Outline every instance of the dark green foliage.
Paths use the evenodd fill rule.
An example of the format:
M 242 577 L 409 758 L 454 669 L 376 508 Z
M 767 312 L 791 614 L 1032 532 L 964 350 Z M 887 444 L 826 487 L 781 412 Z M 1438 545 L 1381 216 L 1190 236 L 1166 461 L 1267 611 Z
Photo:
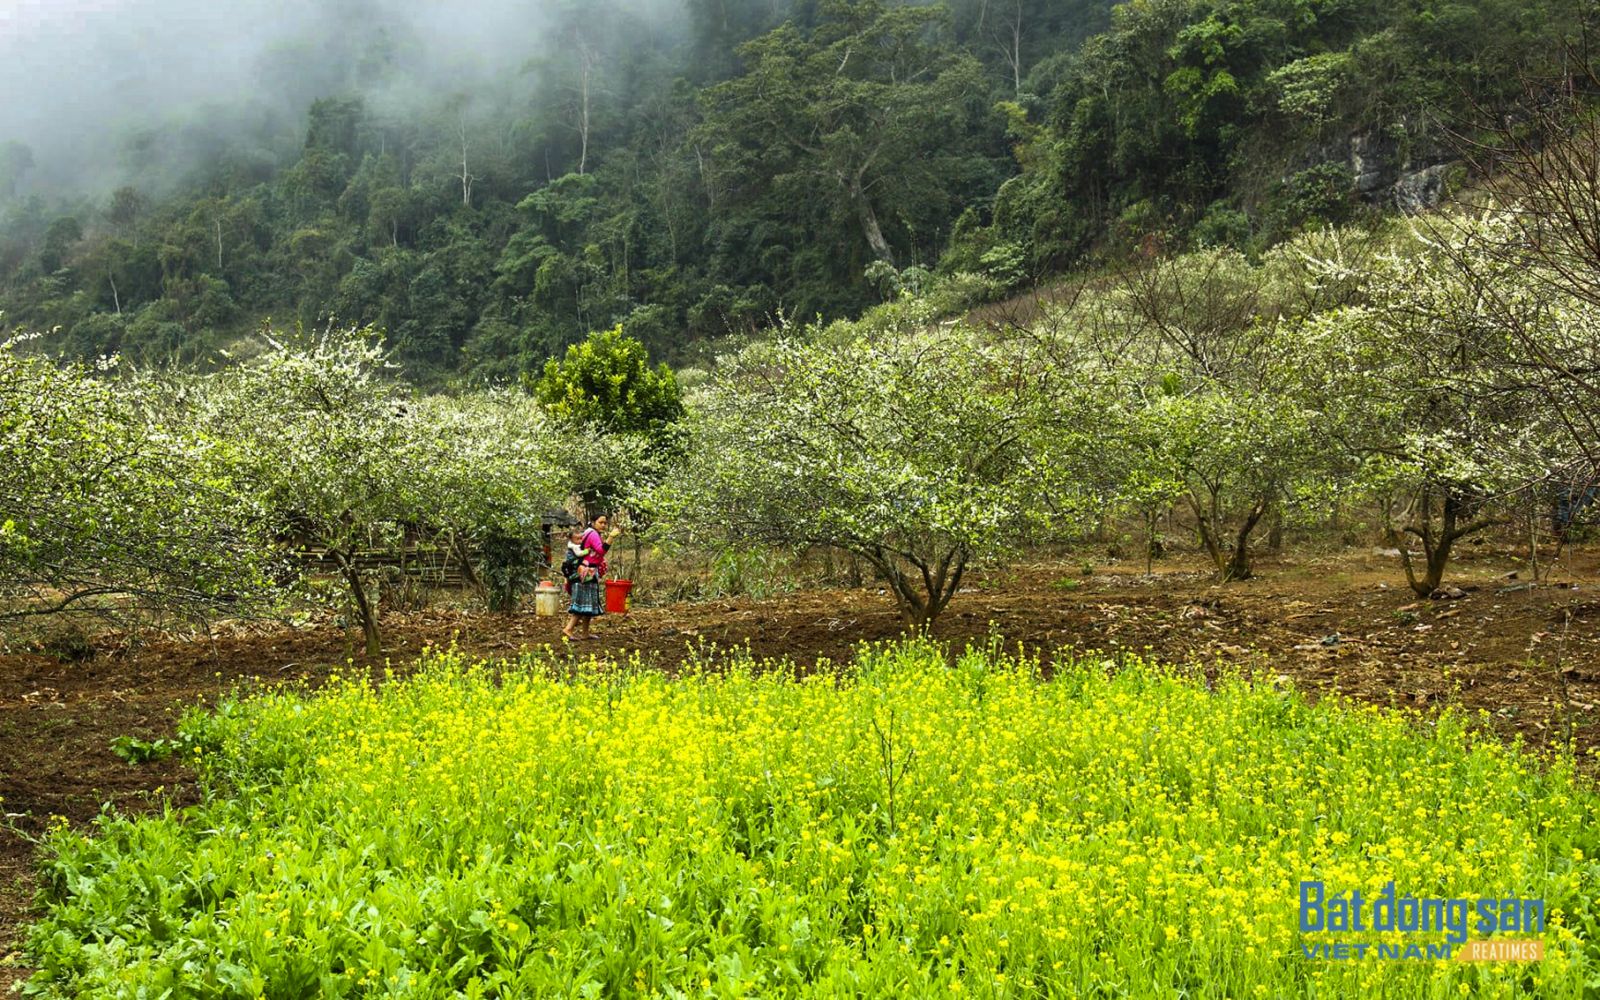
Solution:
M 250 135 L 202 160 L 174 193 L 156 196 L 140 185 L 176 161 L 155 131 L 132 132 L 121 145 L 134 183 L 94 197 L 48 204 L 25 194 L 39 168 L 28 146 L 0 140 L 0 328 L 59 329 L 42 347 L 85 357 L 116 351 L 143 361 L 202 362 L 269 318 L 284 326 L 369 325 L 384 331 L 396 358 L 420 381 L 515 379 L 593 332 L 623 323 L 658 359 L 695 358 L 702 342 L 749 334 L 782 314 L 830 318 L 856 313 L 880 297 L 865 271 L 875 261 L 980 278 L 999 293 L 1078 265 L 1092 255 L 1138 247 L 1151 232 L 1256 250 L 1305 228 L 1391 205 L 1403 175 L 1452 158 L 1444 131 L 1520 99 L 1529 80 L 1553 80 L 1576 65 L 1568 48 L 1592 20 L 1591 0 L 1135 0 L 1114 6 L 1109 0 L 687 0 L 687 16 L 664 28 L 596 4 L 558 4 L 522 71 L 468 93 L 439 93 L 405 109 L 359 97 L 362 88 L 405 78 L 412 44 L 367 45 L 344 82 L 320 68 L 300 74 L 307 110 L 297 142 L 277 145 Z
M 540 377 L 525 372 L 523 382 L 549 415 L 566 426 L 590 425 L 609 435 L 639 440 L 646 462 L 630 469 L 604 467 L 579 491 L 590 514 L 611 510 L 651 475 L 657 460 L 676 455 L 682 441 L 677 425 L 684 414 L 682 394 L 674 372 L 663 362 L 652 369 L 646 349 L 640 341 L 625 334 L 621 326 L 591 335 L 585 342 L 569 347 L 561 360 L 548 360 Z M 639 526 L 648 522 L 649 511 L 635 510 Z
M 666 29 L 587 3 L 552 10 L 545 39 L 530 39 L 526 72 L 488 92 L 438 95 L 404 111 L 333 89 L 309 103 L 300 143 L 266 164 L 219 157 L 171 196 L 153 197 L 137 183 L 87 203 L 53 206 L 13 197 L 32 162 L 26 148 L 6 146 L 0 175 L 0 305 L 7 326 L 61 330 L 45 347 L 85 356 L 115 350 L 148 361 L 194 361 L 230 344 L 265 320 L 320 329 L 329 322 L 377 326 L 415 379 L 514 378 L 597 330 L 623 322 L 660 358 L 682 359 L 695 342 L 751 332 L 782 311 L 847 315 L 875 300 L 860 272 L 875 255 L 931 266 L 943 251 L 956 215 L 990 195 L 1011 168 L 1004 141 L 988 109 L 1012 72 L 994 43 L 1000 21 L 970 6 L 950 14 L 920 5 L 691 0 L 687 18 Z M 795 94 L 838 98 L 817 156 L 793 146 L 764 155 L 763 107 L 742 97 L 771 76 L 792 42 Z M 1015 9 L 1027 22 L 1020 51 L 1030 60 L 1076 41 L 1107 8 L 1106 0 L 1028 1 Z M 377 46 L 362 66 L 382 80 L 404 75 L 407 49 Z M 128 144 L 130 166 L 163 155 L 155 135 Z M 881 254 L 863 238 L 862 220 L 872 214 L 882 234 Z M 853 165 L 846 182 L 826 175 L 835 162 Z
M 534 535 L 515 535 L 496 531 L 490 534 L 481 542 L 479 571 L 483 579 L 488 607 L 493 611 L 508 612 L 516 610 L 522 599 L 539 582 L 542 565 L 542 548 Z
M 114 738 L 109 746 L 116 756 L 132 766 L 164 760 L 186 746 L 186 742 L 182 739 L 157 738 L 153 740 L 146 740 L 131 736 L 124 735 Z
M 829 0 L 820 5 L 822 20 L 810 34 L 790 24 L 741 47 L 746 73 L 703 92 L 706 119 L 692 137 L 708 150 L 710 184 L 717 197 L 712 219 L 734 221 L 748 255 L 788 271 L 790 287 L 809 287 L 806 276 L 823 275 L 830 279 L 816 297 L 795 302 L 804 313 L 842 311 L 851 305 L 840 293 L 854 288 L 858 300 L 865 267 L 875 259 L 893 264 L 936 260 L 952 222 L 967 201 L 982 197 L 1000 178 L 985 153 L 984 86 L 980 65 L 942 39 L 937 9 L 886 5 L 878 0 Z M 790 233 L 811 232 L 804 246 L 795 246 Z
M 1257 249 L 1308 226 L 1345 220 L 1364 204 L 1386 209 L 1394 204 L 1393 186 L 1404 173 L 1452 158 L 1447 129 L 1470 129 L 1473 118 L 1521 99 L 1531 81 L 1553 80 L 1572 69 L 1569 52 L 1594 14 L 1585 0 L 1382 3 L 1377 0 L 1138 0 L 1114 8 L 1111 29 L 1089 40 L 1073 58 L 1039 66 L 1041 129 L 1018 150 L 1022 173 L 999 189 L 990 228 L 967 227 L 951 252 L 1010 240 L 1027 246 L 1038 270 L 1067 268 L 1107 241 L 1131 245 L 1152 232 L 1191 231 L 1196 243 L 1226 243 Z

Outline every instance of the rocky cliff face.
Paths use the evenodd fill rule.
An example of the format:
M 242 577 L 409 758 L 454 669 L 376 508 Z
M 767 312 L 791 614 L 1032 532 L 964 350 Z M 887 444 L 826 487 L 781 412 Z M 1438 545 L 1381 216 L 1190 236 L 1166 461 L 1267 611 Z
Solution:
M 1394 206 L 1402 212 L 1412 214 L 1439 206 L 1446 192 L 1448 177 L 1458 164 L 1451 162 L 1443 162 L 1403 174 L 1391 189 Z
M 1353 136 L 1349 139 L 1345 155 L 1357 194 L 1368 203 L 1397 209 L 1406 213 L 1415 213 L 1437 207 L 1446 192 L 1449 174 L 1458 165 L 1441 150 L 1431 149 L 1419 156 L 1404 144 L 1381 134 L 1365 133 Z

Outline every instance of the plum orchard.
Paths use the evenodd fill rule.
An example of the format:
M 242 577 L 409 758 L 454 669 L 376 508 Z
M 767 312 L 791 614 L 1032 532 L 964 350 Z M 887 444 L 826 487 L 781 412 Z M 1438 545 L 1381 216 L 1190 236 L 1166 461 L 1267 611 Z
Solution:
M 0 351 L 7 519 L 0 526 L 0 576 L 15 614 L 111 603 L 194 614 L 272 604 L 268 568 L 290 542 L 315 547 L 334 561 L 371 650 L 379 648 L 378 619 L 356 555 L 420 531 L 461 552 L 480 552 L 491 605 L 510 608 L 530 580 L 529 544 L 541 513 L 575 492 L 635 508 L 656 538 L 730 546 L 827 547 L 851 553 L 875 569 L 910 624 L 934 621 L 976 563 L 1014 559 L 1019 547 L 1080 537 L 1083 525 L 1136 515 L 1151 536 L 1168 511 L 1182 511 L 1224 581 L 1248 577 L 1262 525 L 1326 525 L 1337 510 L 1376 510 L 1394 538 L 1420 542 L 1418 555 L 1401 545 L 1403 570 L 1418 594 L 1435 591 L 1460 541 L 1522 512 L 1533 526 L 1545 501 L 1589 484 L 1596 474 L 1595 303 L 1554 264 L 1515 253 L 1518 217 L 1503 213 L 1422 227 L 1307 234 L 1255 260 L 1217 249 L 1143 261 L 1028 322 L 986 330 L 934 323 L 924 302 L 909 296 L 857 323 L 793 332 L 722 358 L 680 407 L 677 382 L 618 329 L 599 334 L 518 390 L 419 397 L 361 334 L 284 347 L 209 376 L 111 376 Z
M 691 525 L 731 545 L 826 546 L 854 554 L 869 563 L 886 582 L 908 624 L 925 624 L 945 609 L 970 564 L 1013 552 L 1028 531 L 1052 528 L 1043 488 L 1050 480 L 1047 457 L 1060 452 L 1070 435 L 1050 439 L 1067 424 L 1048 403 L 1059 398 L 1054 370 L 1017 345 L 984 344 L 959 336 L 898 334 L 871 340 L 787 340 L 749 348 L 721 364 L 708 388 L 694 400 L 689 455 L 654 500 L 664 518 L 680 527 Z
M 1250 577 L 1258 527 L 1327 524 L 1337 510 L 1376 508 L 1390 533 L 1420 542 L 1420 559 L 1401 546 L 1409 585 L 1425 596 L 1441 586 L 1454 545 L 1523 509 L 1532 520 L 1551 480 L 1585 466 L 1584 400 L 1539 353 L 1580 341 L 1588 312 L 1579 301 L 1535 294 L 1527 269 L 1501 266 L 1490 276 L 1461 267 L 1459 259 L 1504 223 L 1491 218 L 1446 242 L 1407 227 L 1309 234 L 1252 263 L 1233 251 L 1205 251 L 1142 263 L 1067 304 L 1002 334 L 936 325 L 908 298 L 855 323 L 810 330 L 724 358 L 689 403 L 686 457 L 654 499 L 669 531 L 732 545 L 826 546 L 856 554 L 876 569 L 909 623 L 924 624 L 941 613 L 969 566 L 1037 540 L 1070 537 L 1091 520 L 1136 514 L 1154 541 L 1155 524 L 1175 506 L 1186 513 L 1222 581 Z
M 264 508 L 271 533 L 320 548 L 333 558 L 345 580 L 372 655 L 381 648 L 377 617 L 355 556 L 410 526 L 444 534 L 460 552 L 483 545 L 495 556 L 486 561 L 491 604 L 509 608 L 529 583 L 535 564 L 531 554 L 505 559 L 505 540 L 534 543 L 543 513 L 596 482 L 625 482 L 642 461 L 642 441 L 624 434 L 605 434 L 589 424 L 559 424 L 533 399 L 520 392 L 484 391 L 453 396 L 417 397 L 385 367 L 384 353 L 362 336 L 344 336 L 300 350 L 279 349 L 255 363 L 230 369 L 207 379 L 196 419 L 233 443 L 238 474 Z
M 18 353 L 15 343 L 0 344 L 0 620 L 78 610 L 129 611 L 192 617 L 225 605 L 237 613 L 247 610 L 266 588 L 269 551 L 254 542 L 260 511 L 255 498 L 229 475 L 228 447 L 175 416 L 165 385 L 150 379 L 111 380 L 112 372 L 74 364 L 60 367 L 43 358 Z
M 262 356 L 211 375 L 133 376 L 120 379 L 0 348 L 0 491 L 6 513 L 0 532 L 0 576 L 11 615 L 29 615 L 85 607 L 108 612 L 133 608 L 199 618 L 224 608 L 234 614 L 280 606 L 296 582 L 290 557 L 298 547 L 321 550 L 336 564 L 371 653 L 379 649 L 378 617 L 356 555 L 389 544 L 408 528 L 442 536 L 462 550 L 498 536 L 535 537 L 543 513 L 597 477 L 624 478 L 640 461 L 630 438 L 557 423 L 524 393 L 482 392 L 420 398 L 387 367 L 384 353 L 365 335 L 351 332 L 292 347 L 274 343 Z
M 1496 210 L 1479 216 L 1449 216 L 1371 231 L 1333 230 L 1305 235 L 1267 254 L 1256 265 L 1229 251 L 1205 251 L 1141 264 L 1035 325 L 1053 363 L 1099 402 L 1079 410 L 1100 415 L 1103 436 L 1096 475 L 1114 484 L 1107 501 L 1152 525 L 1175 502 L 1191 515 L 1200 541 L 1225 581 L 1249 575 L 1252 531 L 1267 518 L 1324 526 L 1336 510 L 1375 508 L 1397 546 L 1407 581 L 1418 594 L 1432 594 L 1444 581 L 1453 549 L 1461 540 L 1522 514 L 1536 527 L 1550 497 L 1580 493 L 1600 475 L 1600 397 L 1591 374 L 1600 362 L 1596 299 L 1569 276 L 1570 262 L 1525 248 L 1523 213 Z
M 930 329 L 913 302 L 899 302 L 858 323 L 813 330 L 725 358 L 690 403 L 687 458 L 656 499 L 670 527 L 732 545 L 826 546 L 854 553 L 877 569 L 909 623 L 924 624 L 939 615 L 975 561 L 1015 558 L 1018 545 L 1070 537 L 1094 519 L 1136 514 L 1149 530 L 1175 505 L 1187 515 L 1222 581 L 1250 577 L 1257 529 L 1264 524 L 1325 525 L 1335 510 L 1366 505 L 1382 511 L 1384 523 L 1422 543 L 1419 561 L 1402 548 L 1407 580 L 1422 595 L 1440 587 L 1454 544 L 1504 518 L 1519 498 L 1531 507 L 1541 483 L 1582 456 L 1581 442 L 1562 430 L 1566 411 L 1529 386 L 1538 358 L 1471 302 L 1474 290 L 1451 262 L 1467 241 L 1446 246 L 1399 227 L 1383 234 L 1323 233 L 1304 237 L 1254 263 L 1231 251 L 1206 251 L 1141 264 L 1025 327 L 985 333 L 957 326 Z M 1571 331 L 1575 313 L 1538 304 L 1532 321 Z M 1512 297 L 1522 277 L 1502 267 L 1499 287 Z

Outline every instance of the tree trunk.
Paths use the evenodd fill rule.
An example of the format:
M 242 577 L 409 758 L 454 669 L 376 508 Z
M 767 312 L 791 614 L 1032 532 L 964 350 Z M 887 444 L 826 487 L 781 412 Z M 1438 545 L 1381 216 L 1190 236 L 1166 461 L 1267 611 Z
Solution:
M 366 652 L 369 657 L 376 657 L 381 654 L 381 639 L 375 611 L 366 592 L 359 570 L 349 556 L 342 552 L 335 552 L 334 554 L 350 589 L 362 627 Z
M 1248 548 L 1249 536 L 1260 517 L 1259 507 L 1249 517 L 1238 531 L 1233 548 L 1226 563 L 1222 568 L 1222 582 L 1240 581 L 1252 578 L 1253 573 Z
M 1539 518 L 1536 501 L 1530 499 L 1527 512 L 1528 520 L 1530 549 L 1529 554 L 1530 569 L 1533 581 L 1536 585 L 1541 579 L 1541 565 L 1539 559 Z
M 1249 579 L 1252 575 L 1248 546 L 1250 534 L 1267 510 L 1268 501 L 1258 500 L 1238 529 L 1231 545 L 1224 549 L 1219 525 L 1201 509 L 1191 495 L 1190 501 L 1197 518 L 1197 527 L 1203 544 L 1218 570 L 1220 581 L 1224 583 Z
M 1201 542 L 1213 564 L 1220 572 L 1226 560 L 1217 540 L 1209 518 L 1197 511 L 1197 531 Z
M 934 619 L 946 609 L 954 595 L 958 590 L 964 574 L 966 558 L 963 554 L 955 564 L 945 587 L 943 587 L 936 606 L 927 618 L 926 624 L 931 625 Z
M 461 149 L 461 169 L 460 176 L 462 191 L 462 205 L 470 208 L 471 200 L 471 192 L 473 177 L 469 171 L 468 158 L 469 149 L 465 123 L 464 112 L 458 122 L 458 131 Z
M 867 553 L 866 557 L 882 574 L 895 598 L 903 622 L 910 628 L 929 628 L 945 609 L 960 586 L 968 556 L 964 550 L 957 548 L 945 554 L 936 567 L 914 561 L 920 580 L 900 569 L 893 554 L 878 552 Z
M 908 627 L 919 627 L 927 622 L 927 601 L 925 595 L 918 593 L 900 570 L 886 560 L 880 561 L 875 559 L 874 562 L 883 574 L 896 601 L 897 608 L 904 624 Z
M 1455 542 L 1495 523 L 1493 518 L 1479 518 L 1464 525 L 1460 523 L 1462 501 L 1457 489 L 1445 485 L 1443 491 L 1438 529 L 1435 533 L 1432 509 L 1433 489 L 1425 490 L 1420 503 L 1419 523 L 1405 528 L 1405 533 L 1416 536 L 1422 543 L 1425 568 L 1419 577 L 1407 546 L 1400 544 L 1402 563 L 1411 589 L 1420 597 L 1429 597 L 1440 588 Z
M 1162 545 L 1158 535 L 1158 529 L 1159 513 L 1148 510 L 1144 512 L 1146 570 L 1145 577 L 1153 577 L 1153 563 L 1154 559 L 1162 556 Z
M 580 158 L 577 172 L 581 176 L 586 173 L 586 169 L 590 132 L 590 78 L 591 68 L 589 55 L 586 48 L 583 55 L 583 67 L 581 77 L 580 143 Z
M 1021 67 L 1022 63 L 1021 46 L 1023 38 L 1023 23 L 1024 17 L 1020 0 L 1013 11 L 1013 19 L 1008 23 L 1001 26 L 1006 32 L 999 36 L 1001 53 L 1008 66 L 1012 71 L 1014 94 L 1020 96 L 1021 92 Z
M 870 201 L 862 187 L 860 177 L 851 180 L 848 186 L 849 195 L 856 208 L 864 236 L 877 259 L 894 266 L 895 262 L 892 249 L 884 236 Z
M 452 531 L 450 548 L 452 552 L 460 562 L 463 577 L 469 586 L 481 596 L 485 594 L 485 587 L 474 566 L 470 550 L 465 541 L 456 533 Z

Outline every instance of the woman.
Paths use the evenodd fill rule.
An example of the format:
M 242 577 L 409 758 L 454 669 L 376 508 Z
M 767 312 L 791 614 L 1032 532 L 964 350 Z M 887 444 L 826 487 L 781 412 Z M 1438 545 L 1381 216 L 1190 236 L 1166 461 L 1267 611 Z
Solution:
M 599 639 L 590 632 L 593 617 L 604 614 L 602 583 L 607 567 L 605 555 L 611 543 L 620 533 L 620 528 L 608 531 L 609 520 L 604 514 L 595 519 L 578 544 L 578 549 L 584 553 L 579 562 L 577 577 L 572 584 L 569 620 L 562 633 L 565 639 Z M 581 628 L 581 634 L 574 633 Z

